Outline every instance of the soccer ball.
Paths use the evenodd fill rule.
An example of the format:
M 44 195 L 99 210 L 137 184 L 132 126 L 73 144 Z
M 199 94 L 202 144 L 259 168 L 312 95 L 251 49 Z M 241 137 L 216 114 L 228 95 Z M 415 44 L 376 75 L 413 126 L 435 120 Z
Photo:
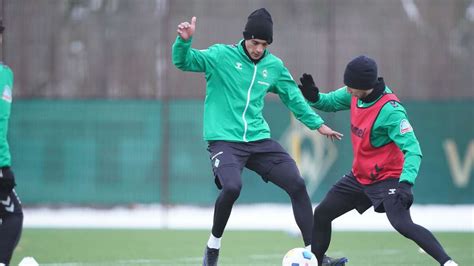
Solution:
M 296 248 L 289 250 L 284 257 L 282 262 L 282 266 L 318 266 L 318 263 L 315 255 L 310 251 L 304 248 Z

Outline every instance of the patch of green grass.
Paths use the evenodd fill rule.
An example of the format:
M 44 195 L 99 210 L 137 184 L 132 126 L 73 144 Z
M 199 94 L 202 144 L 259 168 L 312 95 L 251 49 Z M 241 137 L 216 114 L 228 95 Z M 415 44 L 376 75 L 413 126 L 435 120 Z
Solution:
M 129 230 L 77 229 L 25 229 L 20 242 L 15 252 L 11 265 L 18 265 L 21 258 L 29 256 L 33 257 L 42 265 L 70 266 L 125 265 L 200 265 L 204 249 L 209 235 L 209 231 L 187 230 Z M 417 245 L 395 232 L 334 232 L 328 255 L 335 256 L 345 256 L 349 258 L 348 266 L 389 265 L 438 265 L 428 254 L 420 253 Z M 301 238 L 292 236 L 286 232 L 274 231 L 226 231 L 222 243 L 222 248 L 219 262 L 221 266 L 232 265 L 281 265 L 282 257 L 289 249 L 303 245 Z M 461 265 L 474 265 L 474 233 L 466 233 L 436 232 L 436 236 L 451 256 Z

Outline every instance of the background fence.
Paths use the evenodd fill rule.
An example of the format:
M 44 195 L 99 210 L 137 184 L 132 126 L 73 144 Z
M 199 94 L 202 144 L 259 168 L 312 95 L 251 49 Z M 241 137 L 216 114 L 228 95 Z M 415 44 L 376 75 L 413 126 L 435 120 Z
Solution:
M 178 23 L 196 15 L 198 19 L 193 47 L 205 48 L 214 43 L 236 43 L 241 37 L 248 13 L 265 6 L 272 14 L 274 23 L 274 42 L 269 49 L 283 60 L 295 78 L 304 72 L 312 73 L 323 92 L 342 86 L 342 74 L 348 61 L 359 54 L 368 54 L 378 62 L 380 74 L 405 104 L 425 154 L 415 190 L 418 203 L 474 203 L 473 171 L 474 167 L 474 0 L 402 0 L 398 1 L 360 0 L 237 1 L 233 0 L 144 0 L 138 1 L 116 0 L 2 0 L 1 7 L 6 30 L 2 52 L 3 61 L 15 72 L 14 99 L 9 136 L 13 157 L 13 167 L 18 178 L 18 190 L 25 204 L 124 204 L 140 202 L 149 203 L 212 205 L 217 193 L 212 180 L 206 144 L 202 139 L 202 115 L 205 84 L 202 75 L 178 71 L 171 63 L 170 54 Z M 295 157 L 307 182 L 313 201 L 320 200 L 331 184 L 350 169 L 352 155 L 349 137 L 349 116 L 348 112 L 322 115 L 332 127 L 345 133 L 345 140 L 334 144 L 303 130 L 276 97 L 270 95 L 266 103 L 265 116 L 271 126 L 273 137 L 280 140 Z M 244 189 L 238 202 L 288 202 L 287 197 L 274 186 L 265 184 L 254 173 L 244 172 Z

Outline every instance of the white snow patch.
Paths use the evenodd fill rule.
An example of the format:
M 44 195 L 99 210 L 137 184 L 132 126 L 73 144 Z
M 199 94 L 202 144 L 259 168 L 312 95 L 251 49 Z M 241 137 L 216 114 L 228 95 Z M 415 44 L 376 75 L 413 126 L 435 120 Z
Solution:
M 143 229 L 202 229 L 211 230 L 213 214 L 213 207 L 180 206 L 166 207 L 158 205 L 144 205 L 133 208 L 119 207 L 108 209 L 81 208 L 77 207 L 56 209 L 46 208 L 24 208 L 24 227 L 29 228 L 112 228 Z M 267 204 L 241 205 L 237 204 L 234 207 L 226 229 L 233 230 L 283 230 L 298 233 L 298 229 L 294 220 L 291 205 L 279 204 Z M 474 231 L 474 205 L 413 205 L 411 209 L 411 215 L 414 222 L 434 231 Z M 354 210 L 333 221 L 333 230 L 389 231 L 393 230 L 385 214 L 375 213 L 372 208 L 361 215 Z

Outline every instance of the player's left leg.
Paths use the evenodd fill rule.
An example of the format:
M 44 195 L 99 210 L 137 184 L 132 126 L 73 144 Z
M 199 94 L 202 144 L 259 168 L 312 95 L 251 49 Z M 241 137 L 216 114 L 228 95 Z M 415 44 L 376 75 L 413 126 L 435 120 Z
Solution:
M 303 179 L 300 175 L 296 165 L 294 161 L 289 161 L 287 162 L 280 163 L 274 166 L 268 175 L 268 180 L 280 187 L 288 194 L 291 200 L 294 216 L 297 224 L 302 233 L 305 246 L 308 246 L 312 244 L 312 237 L 314 237 L 313 232 L 313 217 L 309 195 L 307 193 L 306 187 Z M 322 266 L 344 266 L 348 260 L 344 257 L 340 258 L 333 258 L 323 255 L 318 260 Z M 329 240 L 327 242 L 329 245 Z
M 284 190 L 289 195 L 291 202 L 295 220 L 302 234 L 305 246 L 311 245 L 312 217 L 313 215 L 311 202 L 307 192 L 304 180 L 301 176 L 294 161 L 286 161 L 273 166 L 267 177 L 269 181 L 275 184 Z
M 251 170 L 259 174 L 266 182 L 270 181 L 284 190 L 290 196 L 294 216 L 297 224 L 302 234 L 303 240 L 306 246 L 310 245 L 311 241 L 312 219 L 312 206 L 306 188 L 304 180 L 301 176 L 295 162 L 279 143 L 271 139 L 268 139 L 251 144 L 250 148 L 252 153 L 247 162 L 246 167 Z
M 13 190 L 8 196 L 0 201 L 0 265 L 2 264 L 9 265 L 13 252 L 19 241 L 21 235 L 23 224 L 23 215 L 21 205 L 15 192 Z
M 389 195 L 383 202 L 386 214 L 392 226 L 401 234 L 407 238 L 412 240 L 416 243 L 431 256 L 442 265 L 451 260 L 441 245 L 431 232 L 425 228 L 417 224 L 412 221 L 409 208 L 407 209 L 398 201 L 396 196 Z

